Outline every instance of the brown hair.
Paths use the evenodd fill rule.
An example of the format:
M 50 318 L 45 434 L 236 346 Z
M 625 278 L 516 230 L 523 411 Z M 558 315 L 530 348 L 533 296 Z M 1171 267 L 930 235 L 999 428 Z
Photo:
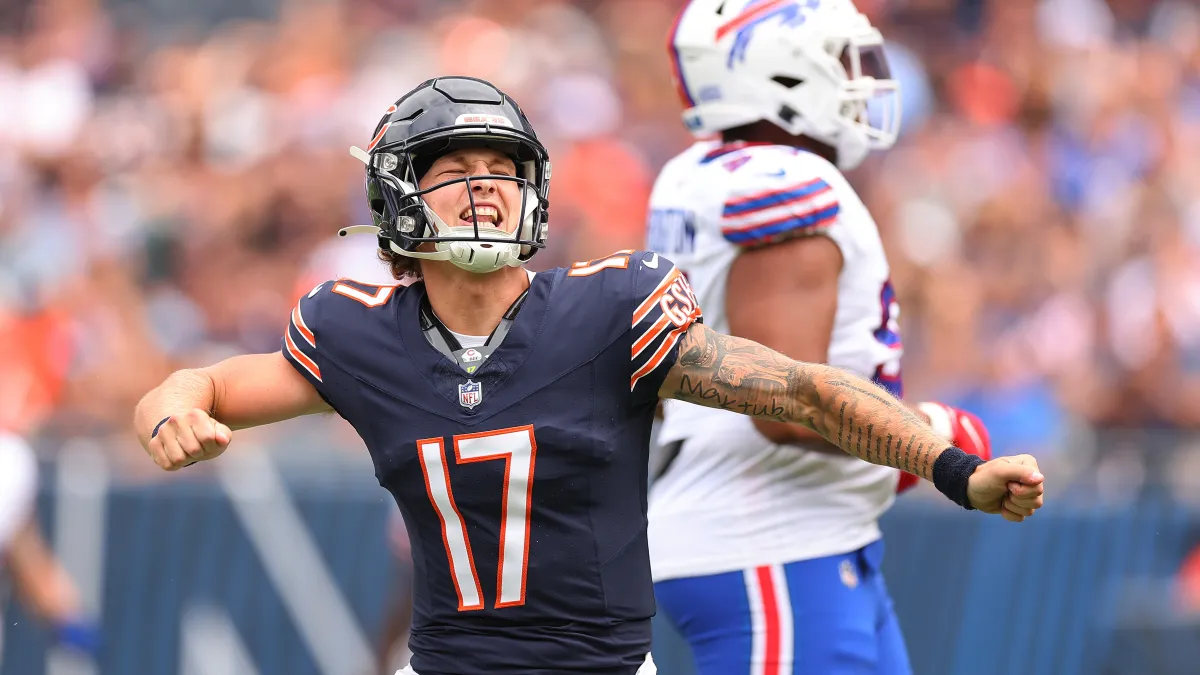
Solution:
M 407 277 L 418 280 L 422 278 L 422 274 L 419 260 L 411 257 L 398 254 L 388 249 L 379 248 L 378 250 L 378 258 L 383 262 L 387 263 L 390 269 L 392 275 L 398 282 Z

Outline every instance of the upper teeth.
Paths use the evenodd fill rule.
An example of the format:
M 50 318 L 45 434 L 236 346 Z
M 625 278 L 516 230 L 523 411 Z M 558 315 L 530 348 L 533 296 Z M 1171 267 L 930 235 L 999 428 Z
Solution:
M 494 207 L 486 205 L 480 205 L 475 208 L 475 214 L 476 218 L 481 219 L 487 218 L 493 221 L 498 220 L 499 214 L 498 210 Z M 471 209 L 469 208 L 462 212 L 460 216 L 463 220 L 471 220 Z

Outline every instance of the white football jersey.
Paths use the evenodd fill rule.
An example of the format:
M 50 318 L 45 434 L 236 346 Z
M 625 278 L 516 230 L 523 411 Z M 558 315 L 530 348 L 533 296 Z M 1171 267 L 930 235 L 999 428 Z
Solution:
M 901 343 L 898 332 L 898 308 L 889 279 L 889 269 L 876 224 L 855 192 L 834 165 L 816 155 L 790 147 L 761 144 L 699 142 L 666 164 L 655 185 L 652 196 L 648 248 L 669 257 L 687 275 L 711 328 L 728 333 L 726 306 L 727 275 L 740 249 L 803 233 L 826 235 L 839 246 L 843 259 L 835 321 L 827 363 L 867 376 L 899 396 Z M 899 472 L 851 457 L 805 450 L 802 446 L 774 444 L 758 433 L 748 416 L 668 399 L 659 433 L 659 443 L 684 442 L 679 452 L 651 487 L 649 511 L 650 549 L 655 580 L 722 573 L 763 565 L 817 558 L 855 550 L 881 537 L 876 520 L 892 503 Z

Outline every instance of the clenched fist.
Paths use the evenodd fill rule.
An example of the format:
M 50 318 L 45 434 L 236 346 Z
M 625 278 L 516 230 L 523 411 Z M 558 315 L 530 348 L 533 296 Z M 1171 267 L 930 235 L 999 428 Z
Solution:
M 986 513 L 999 513 L 1007 520 L 1020 523 L 1043 505 L 1044 476 L 1040 473 L 1036 459 L 1029 455 L 999 457 L 977 467 L 968 482 L 967 495 L 973 507 Z
M 182 415 L 173 416 L 160 426 L 157 433 L 148 444 L 147 451 L 158 466 L 168 471 L 173 471 L 197 462 L 212 459 L 223 453 L 231 441 L 232 433 L 229 427 L 215 420 L 206 411 L 196 408 Z

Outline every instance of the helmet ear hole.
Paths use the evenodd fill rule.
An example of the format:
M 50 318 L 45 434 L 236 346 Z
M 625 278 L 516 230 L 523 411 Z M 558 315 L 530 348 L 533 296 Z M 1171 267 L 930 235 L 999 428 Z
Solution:
M 789 89 L 791 89 L 799 85 L 805 83 L 803 79 L 781 75 L 775 75 L 771 80 Z

